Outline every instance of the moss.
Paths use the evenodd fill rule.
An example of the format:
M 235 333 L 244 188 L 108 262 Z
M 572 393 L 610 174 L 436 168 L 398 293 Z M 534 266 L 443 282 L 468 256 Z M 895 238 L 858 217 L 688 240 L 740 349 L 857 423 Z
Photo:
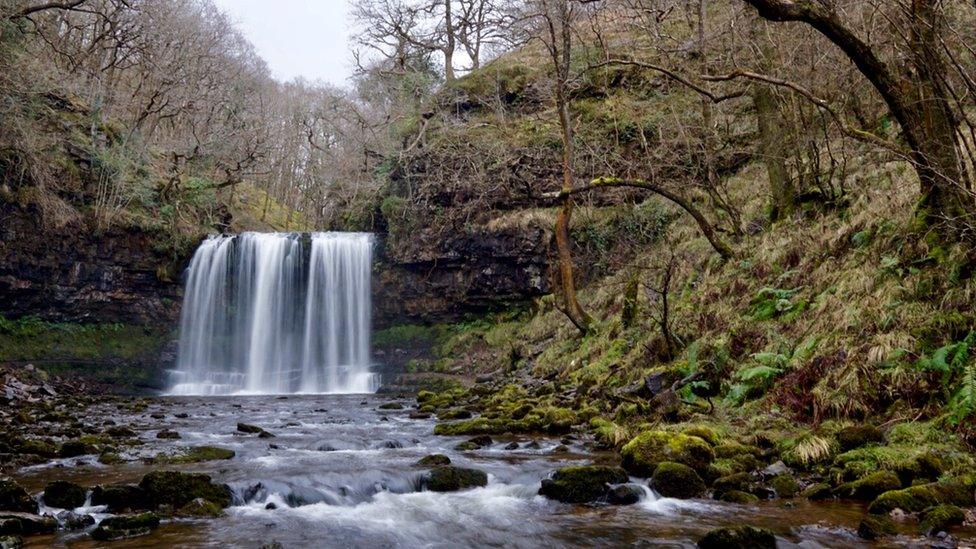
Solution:
M 417 465 L 425 467 L 432 467 L 437 466 L 448 465 L 452 462 L 448 456 L 441 454 L 433 454 L 422 457 L 417 463 Z
M 918 485 L 903 489 L 889 491 L 881 494 L 869 505 L 869 512 L 873 514 L 885 514 L 895 509 L 900 509 L 906 512 L 920 512 L 927 508 L 942 504 L 949 504 L 961 506 L 969 506 L 973 504 L 973 492 L 963 485 L 952 483 L 929 483 L 931 484 Z
M 740 444 L 735 442 L 723 443 L 715 446 L 714 449 L 716 459 L 733 458 L 744 455 L 750 455 L 757 458 L 762 455 L 762 450 L 756 446 Z
M 832 494 L 832 490 L 830 485 L 825 483 L 815 483 L 804 489 L 799 495 L 812 501 L 817 501 L 830 498 Z
M 771 482 L 771 487 L 775 490 L 777 497 L 784 498 L 791 498 L 796 496 L 799 491 L 799 484 L 793 476 L 788 474 L 781 474 L 773 478 Z
M 730 491 L 741 491 L 752 492 L 755 486 L 755 481 L 753 477 L 746 473 L 735 473 L 716 479 L 713 483 L 714 493 L 719 494 Z
M 662 462 L 656 468 L 651 480 L 651 487 L 661 496 L 682 499 L 687 499 L 699 497 L 704 494 L 706 487 L 704 482 L 694 470 L 686 465 L 672 462 Z
M 714 454 L 710 446 L 700 438 L 683 434 L 678 434 L 661 431 L 645 431 L 626 444 L 621 450 L 623 468 L 635 475 L 647 477 L 652 475 L 658 464 L 665 462 L 677 462 L 688 466 L 697 471 L 705 471 L 714 459 Z
M 859 537 L 869 540 L 877 540 L 889 535 L 896 534 L 896 529 L 894 523 L 891 518 L 885 515 L 867 515 L 860 521 L 857 531 Z
M 198 446 L 187 449 L 180 455 L 169 457 L 159 460 L 165 463 L 193 463 L 209 461 L 228 460 L 234 458 L 236 454 L 233 450 L 218 447 L 208 446 Z
M 149 512 L 136 515 L 110 517 L 103 520 L 91 534 L 94 539 L 101 541 L 111 541 L 131 538 L 146 535 L 159 526 L 160 520 L 156 514 Z
M 853 482 L 845 484 L 838 488 L 837 495 L 842 497 L 868 501 L 872 501 L 882 493 L 899 489 L 902 485 L 898 475 L 890 471 L 876 471 L 865 476 Z
M 776 549 L 776 536 L 769 530 L 748 525 L 738 526 L 714 529 L 708 532 L 698 543 L 698 547 L 702 549 Z
M 449 492 L 484 486 L 487 484 L 487 475 L 482 471 L 474 469 L 456 467 L 447 465 L 443 466 L 438 466 L 432 469 L 424 480 L 424 484 L 428 490 L 436 492 Z
M 682 433 L 686 435 L 698 437 L 714 447 L 720 443 L 719 437 L 712 428 L 702 425 L 695 425 L 682 430 Z
M 619 484 L 627 482 L 628 478 L 626 472 L 619 468 L 593 465 L 561 468 L 555 471 L 551 478 L 543 480 L 539 493 L 545 497 L 566 503 L 584 503 L 596 501 L 606 496 L 608 491 L 608 484 Z
M 753 494 L 737 490 L 730 490 L 721 493 L 716 497 L 721 501 L 739 504 L 751 504 L 759 502 L 759 498 Z
M 836 438 L 842 452 L 844 452 L 870 444 L 875 443 L 882 443 L 884 440 L 884 434 L 878 429 L 871 425 L 858 425 L 842 429 L 836 433 Z
M 188 473 L 173 471 L 154 471 L 144 476 L 139 485 L 146 495 L 147 500 L 155 506 L 168 505 L 179 508 L 195 499 L 200 498 L 210 501 L 222 507 L 228 507 L 231 502 L 231 491 L 227 485 L 214 483 L 209 476 L 204 474 Z
M 947 531 L 949 527 L 963 524 L 966 518 L 965 513 L 962 509 L 954 505 L 939 505 L 925 510 L 921 517 L 920 528 L 920 532 L 925 535 L 932 535 L 942 531 Z
M 223 515 L 223 510 L 216 504 L 210 501 L 201 498 L 197 498 L 180 508 L 175 515 L 182 517 L 205 518 L 216 518 Z

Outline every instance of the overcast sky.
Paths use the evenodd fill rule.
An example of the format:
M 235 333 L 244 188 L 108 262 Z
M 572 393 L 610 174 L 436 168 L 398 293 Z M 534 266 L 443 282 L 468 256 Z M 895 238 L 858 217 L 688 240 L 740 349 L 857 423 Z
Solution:
M 350 51 L 350 22 L 349 5 L 352 0 L 215 0 L 216 4 L 234 20 L 240 29 L 254 45 L 277 79 L 286 80 L 301 76 L 309 80 L 322 80 L 338 86 L 343 85 L 353 72 L 354 65 Z

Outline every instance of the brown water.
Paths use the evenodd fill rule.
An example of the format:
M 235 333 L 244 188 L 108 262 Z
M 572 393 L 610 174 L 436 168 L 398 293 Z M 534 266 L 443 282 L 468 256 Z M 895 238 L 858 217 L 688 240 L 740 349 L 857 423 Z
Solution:
M 233 487 L 235 502 L 222 519 L 166 521 L 151 535 L 108 545 L 115 547 L 258 547 L 276 541 L 287 547 L 570 547 L 621 546 L 690 547 L 710 528 L 733 524 L 751 524 L 773 529 L 783 547 L 868 547 L 853 532 L 864 511 L 860 506 L 844 504 L 812 504 L 803 500 L 777 500 L 754 505 L 735 505 L 706 500 L 685 501 L 659 498 L 648 489 L 642 502 L 629 507 L 571 506 L 548 501 L 536 494 L 541 479 L 559 466 L 614 460 L 613 456 L 588 453 L 580 446 L 570 446 L 570 453 L 552 454 L 559 441 L 540 439 L 541 449 L 504 450 L 510 440 L 496 439 L 492 447 L 472 452 L 458 452 L 452 449 L 462 438 L 432 436 L 433 420 L 408 420 L 408 411 L 381 411 L 375 407 L 383 401 L 373 396 L 294 396 L 287 398 L 254 397 L 156 398 L 144 413 L 122 416 L 113 404 L 91 408 L 84 419 L 95 423 L 109 419 L 138 430 L 145 444 L 134 449 L 132 457 L 146 457 L 190 445 L 216 445 L 237 451 L 233 460 L 183 466 L 182 470 L 208 473 Z M 36 492 L 55 479 L 71 480 L 86 486 L 112 482 L 136 482 L 153 467 L 137 462 L 114 466 L 100 465 L 91 455 L 22 470 L 17 479 Z M 446 453 L 456 465 L 479 468 L 489 473 L 488 487 L 448 494 L 418 491 L 423 470 L 413 463 L 430 453 Z M 106 546 L 90 539 L 84 531 L 28 539 L 28 547 L 87 547 Z M 258 425 L 276 434 L 275 438 L 261 439 L 236 433 L 237 421 Z M 927 546 L 922 539 L 899 535 L 885 546 Z M 180 431 L 183 440 L 158 440 L 154 434 L 163 427 Z M 957 533 L 957 537 L 976 539 L 972 531 Z M 166 413 L 164 420 L 150 419 L 149 413 Z M 80 508 L 101 518 L 97 508 Z M 184 420 L 173 416 L 182 412 L 190 415 Z M 264 508 L 273 502 L 278 509 Z

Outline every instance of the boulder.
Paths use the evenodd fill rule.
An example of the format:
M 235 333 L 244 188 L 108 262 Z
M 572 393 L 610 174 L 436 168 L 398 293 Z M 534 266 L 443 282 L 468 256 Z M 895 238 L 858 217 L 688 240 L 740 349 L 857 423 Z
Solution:
M 136 515 L 117 516 L 104 519 L 92 533 L 92 538 L 101 541 L 113 541 L 132 538 L 146 535 L 159 526 L 160 520 L 156 514 L 149 512 Z
M 452 462 L 448 456 L 441 454 L 431 454 L 420 459 L 416 464 L 420 466 L 429 467 L 448 465 Z
M 878 496 L 871 504 L 867 510 L 872 514 L 886 514 L 896 509 L 900 509 L 906 512 L 920 512 L 930 507 L 943 504 L 947 504 L 965 507 L 973 506 L 973 491 L 964 485 L 955 483 L 931 483 L 923 485 L 912 486 L 904 489 L 885 492 Z
M 631 484 L 621 484 L 611 488 L 608 492 L 606 498 L 608 503 L 612 505 L 630 505 L 638 503 L 643 498 L 643 490 L 638 486 Z
M 663 431 L 645 431 L 626 444 L 621 451 L 623 468 L 628 472 L 637 476 L 650 477 L 660 463 L 669 462 L 681 463 L 699 472 L 704 472 L 714 459 L 714 454 L 711 446 L 699 437 L 678 433 L 671 433 Z
M 80 514 L 69 511 L 64 511 L 66 512 L 59 513 L 57 517 L 59 522 L 64 525 L 65 529 L 70 531 L 77 530 L 82 530 L 94 525 L 96 520 L 91 515 L 85 514 Z
M 846 483 L 838 487 L 835 492 L 838 497 L 845 498 L 850 498 L 860 500 L 869 501 L 873 500 L 883 493 L 901 488 L 901 481 L 896 473 L 889 471 L 875 471 L 864 476 L 854 482 Z
M 52 517 L 26 513 L 0 513 L 0 535 L 33 535 L 54 533 L 58 527 L 58 521 Z
M 175 514 L 181 517 L 208 518 L 216 518 L 223 515 L 223 510 L 216 504 L 210 501 L 200 498 L 196 498 L 180 508 Z
M 97 453 L 97 449 L 93 446 L 77 440 L 71 440 L 63 443 L 60 448 L 59 453 L 60 457 L 64 458 L 68 458 Z
M 791 474 L 782 474 L 773 478 L 770 482 L 771 487 L 775 492 L 776 496 L 780 498 L 794 498 L 800 490 L 799 484 Z
M 551 478 L 543 479 L 540 489 L 539 494 L 551 499 L 566 503 L 585 503 L 594 502 L 607 497 L 609 490 L 609 484 L 620 484 L 625 483 L 629 480 L 626 473 L 623 469 L 616 467 L 591 465 L 564 467 L 559 469 L 554 472 Z
M 434 467 L 426 477 L 424 483 L 427 489 L 434 492 L 449 492 L 462 490 L 477 487 L 481 487 L 487 485 L 487 475 L 485 472 L 475 469 L 457 467 L 448 465 Z
M 716 499 L 729 503 L 744 504 L 750 504 L 758 502 L 759 499 L 756 495 L 738 490 L 728 490 L 716 495 Z
M 48 506 L 65 509 L 73 509 L 82 506 L 86 498 L 86 490 L 77 484 L 66 481 L 56 481 L 47 485 L 44 490 L 42 497 L 43 502 Z
M 672 462 L 664 462 L 659 464 L 655 470 L 649 486 L 662 496 L 681 499 L 689 499 L 702 496 L 706 489 L 705 483 L 693 469 L 683 464 Z
M 827 499 L 832 496 L 832 490 L 829 484 L 823 483 L 815 483 L 804 489 L 800 494 L 800 496 L 813 501 L 817 501 Z
M 231 490 L 227 485 L 214 483 L 209 475 L 194 473 L 184 473 L 176 471 L 154 471 L 144 476 L 139 485 L 146 495 L 147 499 L 151 506 L 169 505 L 178 509 L 197 498 L 201 498 L 212 502 L 223 508 L 230 506 L 231 500 Z
M 841 453 L 864 446 L 871 443 L 880 443 L 884 442 L 884 435 L 877 427 L 870 425 L 858 425 L 847 427 L 837 432 L 836 437 L 840 447 Z
M 923 535 L 931 536 L 943 531 L 947 531 L 949 527 L 963 524 L 966 518 L 965 512 L 960 508 L 954 505 L 939 505 L 925 510 L 921 516 L 920 531 Z
M 401 410 L 405 407 L 401 403 L 397 402 L 387 402 L 389 403 L 384 403 L 378 406 L 378 410 Z
M 12 480 L 0 480 L 0 511 L 31 513 L 38 513 L 38 504 L 22 486 Z
M 859 524 L 857 531 L 859 537 L 869 540 L 877 540 L 886 536 L 896 534 L 896 529 L 894 523 L 888 515 L 873 515 L 869 514 L 864 517 Z
M 770 530 L 747 525 L 714 529 L 710 531 L 697 543 L 701 549 L 775 549 L 776 545 L 775 535 Z
M 250 434 L 259 434 L 265 430 L 257 426 L 238 422 L 236 428 L 238 432 Z
M 98 485 L 92 490 L 91 501 L 92 505 L 100 506 L 105 505 L 108 512 L 115 513 L 130 511 L 145 510 L 149 509 L 149 503 L 145 491 L 137 485 L 125 484 Z
M 182 439 L 181 435 L 176 431 L 169 429 L 163 429 L 156 434 L 156 439 Z

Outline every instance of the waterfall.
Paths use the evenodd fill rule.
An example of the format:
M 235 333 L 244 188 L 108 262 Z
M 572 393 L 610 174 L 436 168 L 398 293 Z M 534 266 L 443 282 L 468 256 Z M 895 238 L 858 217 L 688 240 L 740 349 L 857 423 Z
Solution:
M 365 233 L 245 233 L 235 236 L 213 236 L 204 241 L 193 256 L 186 274 L 186 287 L 180 325 L 179 353 L 170 394 L 185 395 L 251 393 L 362 393 L 375 391 L 378 377 L 370 371 L 371 292 L 372 235 Z

